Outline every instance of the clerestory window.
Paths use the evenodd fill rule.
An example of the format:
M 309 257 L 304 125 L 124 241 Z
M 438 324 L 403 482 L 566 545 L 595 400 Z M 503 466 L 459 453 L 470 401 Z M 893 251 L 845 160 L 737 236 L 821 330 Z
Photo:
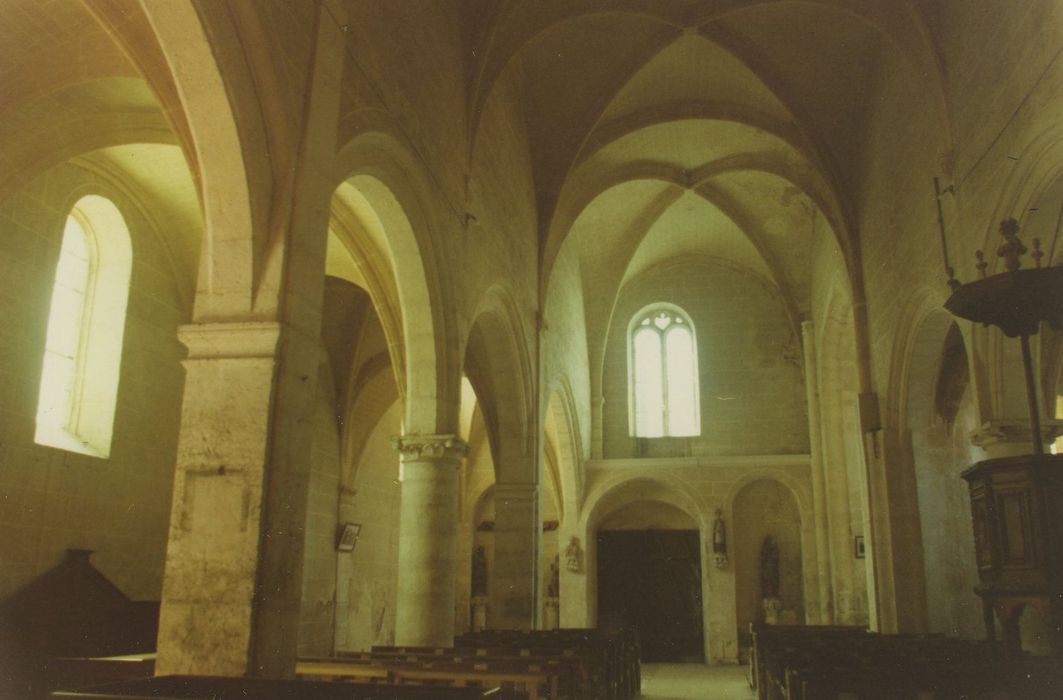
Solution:
M 689 318 L 678 307 L 659 305 L 643 310 L 633 318 L 629 332 L 629 369 L 631 434 L 637 437 L 695 436 L 700 434 L 699 396 L 695 332 Z
M 90 194 L 77 202 L 66 219 L 52 292 L 37 409 L 35 441 L 40 444 L 99 457 L 108 457 L 110 453 L 132 259 L 130 236 L 122 215 L 109 199 Z

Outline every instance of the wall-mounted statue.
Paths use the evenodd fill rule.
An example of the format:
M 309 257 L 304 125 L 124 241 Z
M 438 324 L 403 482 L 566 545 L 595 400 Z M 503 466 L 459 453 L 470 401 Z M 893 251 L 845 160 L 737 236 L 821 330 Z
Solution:
M 772 535 L 767 535 L 764 540 L 761 551 L 760 566 L 761 596 L 765 599 L 774 599 L 779 598 L 780 588 L 779 554 L 777 543 Z
M 548 581 L 545 595 L 549 598 L 555 598 L 559 597 L 559 553 L 551 563 L 548 576 Z
M 726 531 L 726 527 L 722 515 L 722 509 L 716 509 L 716 518 L 713 527 L 712 538 L 712 542 L 715 564 L 718 569 L 722 569 L 726 566 L 727 560 Z
M 572 536 L 568 545 L 565 550 L 566 562 L 566 567 L 568 571 L 578 573 L 582 571 L 583 567 L 583 551 L 581 547 L 579 537 Z
M 483 596 L 487 596 L 487 563 L 485 550 L 483 546 L 477 546 L 473 554 L 471 584 L 471 592 L 473 597 Z

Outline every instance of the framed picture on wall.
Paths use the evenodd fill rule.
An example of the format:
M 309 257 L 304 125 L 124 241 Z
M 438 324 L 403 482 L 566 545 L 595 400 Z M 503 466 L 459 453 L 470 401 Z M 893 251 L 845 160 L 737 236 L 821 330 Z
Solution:
M 854 536 L 854 557 L 858 559 L 862 559 L 866 557 L 865 543 L 865 539 L 863 535 Z
M 337 551 L 344 552 L 349 552 L 353 551 L 355 544 L 360 533 L 361 525 L 348 522 L 343 524 L 338 538 Z

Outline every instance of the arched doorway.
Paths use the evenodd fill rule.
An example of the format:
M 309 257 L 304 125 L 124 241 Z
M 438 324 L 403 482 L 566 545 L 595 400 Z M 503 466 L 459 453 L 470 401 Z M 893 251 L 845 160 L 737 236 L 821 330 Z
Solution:
M 599 628 L 610 629 L 626 626 L 635 628 L 639 634 L 642 661 L 704 661 L 703 611 L 699 528 L 695 519 L 677 507 L 657 501 L 642 500 L 630 503 L 609 514 L 600 523 L 597 535 L 597 568 Z

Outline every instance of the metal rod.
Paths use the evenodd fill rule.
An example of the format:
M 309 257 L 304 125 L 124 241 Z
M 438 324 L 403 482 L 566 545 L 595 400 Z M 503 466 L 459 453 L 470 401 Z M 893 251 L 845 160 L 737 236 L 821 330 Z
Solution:
M 937 208 L 937 213 L 945 274 L 950 281 L 954 278 L 954 271 L 950 264 L 948 253 L 945 231 L 945 224 L 941 202 L 942 191 L 940 188 L 939 179 L 934 177 L 935 200 Z
M 1060 212 L 1057 221 L 1052 242 L 1047 261 L 1047 266 L 1052 266 L 1054 261 L 1054 255 L 1061 228 L 1063 228 L 1063 204 L 1061 204 Z
M 1045 454 L 1042 439 L 1039 406 L 1037 396 L 1037 387 L 1034 379 L 1033 366 L 1028 335 L 1024 334 L 1020 336 L 1030 415 L 1032 425 L 1034 454 L 1039 455 Z

